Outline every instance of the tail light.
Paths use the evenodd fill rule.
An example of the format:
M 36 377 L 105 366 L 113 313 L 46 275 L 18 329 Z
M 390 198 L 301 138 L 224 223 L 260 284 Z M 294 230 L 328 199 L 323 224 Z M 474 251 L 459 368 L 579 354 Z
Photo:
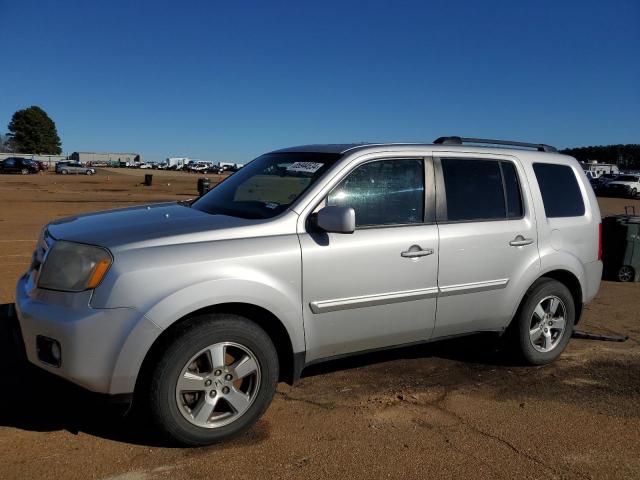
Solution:
M 603 236 L 602 223 L 598 223 L 598 246 L 597 259 L 602 262 L 603 248 Z

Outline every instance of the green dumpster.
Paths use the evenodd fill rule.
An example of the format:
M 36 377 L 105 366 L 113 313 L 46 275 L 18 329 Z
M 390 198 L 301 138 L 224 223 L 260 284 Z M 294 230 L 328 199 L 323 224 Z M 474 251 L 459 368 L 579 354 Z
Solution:
M 624 214 L 604 217 L 602 222 L 603 234 L 603 248 L 604 278 L 623 282 L 640 281 L 640 216 Z

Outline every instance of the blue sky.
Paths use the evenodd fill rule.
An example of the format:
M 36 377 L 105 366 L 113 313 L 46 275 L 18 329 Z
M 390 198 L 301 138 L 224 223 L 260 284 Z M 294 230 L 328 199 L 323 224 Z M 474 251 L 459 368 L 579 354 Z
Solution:
M 0 131 L 5 131 L 13 111 L 35 104 L 44 108 L 56 122 L 65 151 L 137 151 L 150 161 L 176 155 L 215 160 L 246 161 L 269 149 L 296 144 L 361 141 L 430 141 L 441 135 L 481 136 L 550 143 L 562 147 L 598 144 L 640 143 L 640 4 L 637 0 L 585 1 L 347 1 L 150 1 L 64 1 L 0 0 Z

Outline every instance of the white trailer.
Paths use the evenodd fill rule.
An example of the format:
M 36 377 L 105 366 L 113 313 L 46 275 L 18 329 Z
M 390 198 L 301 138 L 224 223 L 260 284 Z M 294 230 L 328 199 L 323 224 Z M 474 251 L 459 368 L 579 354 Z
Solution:
M 190 160 L 192 159 L 185 157 L 171 157 L 166 159 L 165 163 L 167 167 L 168 168 L 172 168 L 181 169 L 187 164 L 192 161 Z
M 222 168 L 226 170 L 233 168 L 238 169 L 242 168 L 245 165 L 240 163 L 226 162 L 218 162 L 218 165 Z
M 596 162 L 598 161 L 593 161 L 582 164 L 584 170 L 587 175 L 593 178 L 598 178 L 605 174 L 618 174 L 619 172 L 618 166 L 614 164 L 600 163 Z

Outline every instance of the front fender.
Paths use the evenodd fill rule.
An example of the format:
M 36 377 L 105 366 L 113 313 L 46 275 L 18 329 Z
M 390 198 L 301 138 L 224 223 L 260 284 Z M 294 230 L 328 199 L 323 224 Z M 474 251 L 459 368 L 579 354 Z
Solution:
M 246 303 L 266 309 L 281 320 L 290 338 L 294 353 L 304 351 L 304 334 L 300 303 L 296 304 L 295 299 L 264 283 L 242 279 L 217 279 L 186 287 L 166 297 L 149 309 L 128 336 L 119 353 L 115 365 L 109 390 L 110 394 L 130 393 L 134 391 L 138 375 L 145 357 L 162 332 L 180 319 L 195 311 L 207 307 L 228 303 Z
M 260 281 L 235 278 L 210 280 L 183 288 L 166 297 L 149 309 L 145 315 L 162 329 L 166 329 L 178 320 L 193 312 L 206 307 L 229 303 L 243 303 L 261 307 L 275 315 L 283 324 L 289 335 L 294 352 L 304 351 L 304 333 L 300 300 L 299 296 L 294 296 L 293 292 L 285 292 Z

